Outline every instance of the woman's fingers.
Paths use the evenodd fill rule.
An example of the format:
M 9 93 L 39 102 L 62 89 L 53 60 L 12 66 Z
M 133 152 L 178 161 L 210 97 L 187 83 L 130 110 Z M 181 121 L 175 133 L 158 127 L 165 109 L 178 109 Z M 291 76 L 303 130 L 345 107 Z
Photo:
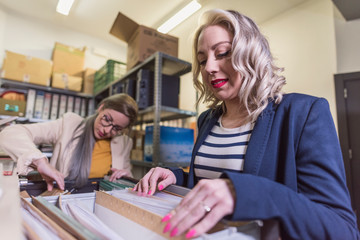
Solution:
M 168 186 L 168 185 L 173 184 L 177 181 L 175 176 L 170 170 L 159 167 L 155 167 L 157 168 L 152 168 L 136 185 L 133 190 L 140 192 L 138 193 L 144 195 L 146 194 L 151 195 L 155 193 L 156 189 L 162 190 L 163 189 Z
M 148 173 L 141 179 L 139 181 L 135 186 L 133 189 L 133 191 L 138 191 L 139 193 L 143 193 L 148 192 L 149 179 L 152 174 L 152 173 L 154 170 L 154 168 L 153 168 L 151 169 L 150 169 Z
M 39 160 L 41 161 L 38 161 L 36 166 L 38 171 L 46 182 L 47 184 L 48 191 L 51 191 L 53 188 L 53 181 L 57 181 L 56 182 L 58 186 L 61 190 L 64 190 L 64 177 L 62 173 L 61 173 L 52 166 L 49 164 L 47 160 L 45 161 Z
M 167 218 L 168 224 L 164 227 L 164 232 L 170 232 L 171 237 L 185 233 L 189 237 L 199 236 L 209 230 L 221 219 L 225 216 L 233 212 L 235 199 L 229 186 L 230 181 L 223 179 L 216 179 L 214 180 L 201 180 L 185 197 L 172 213 L 171 218 Z
M 202 219 L 196 224 L 191 227 L 188 226 L 185 230 L 180 232 L 187 234 L 185 235 L 188 237 L 196 237 L 201 235 L 207 232 L 213 228 L 224 216 L 223 212 L 221 207 L 216 207 L 214 206 L 211 210 L 210 212 L 206 213 Z M 187 219 L 184 219 L 184 223 L 186 223 Z
M 115 180 L 120 178 L 124 176 L 128 176 L 129 174 L 130 173 L 126 170 L 121 169 L 111 168 L 112 172 L 111 177 L 110 175 L 109 181 L 115 181 Z
M 155 168 L 155 169 L 151 176 L 149 180 L 150 186 L 148 193 L 150 195 L 154 194 L 156 190 L 157 189 L 161 191 L 165 188 L 171 184 L 173 184 L 176 182 L 176 178 L 175 176 L 170 170 L 157 167 L 159 168 Z

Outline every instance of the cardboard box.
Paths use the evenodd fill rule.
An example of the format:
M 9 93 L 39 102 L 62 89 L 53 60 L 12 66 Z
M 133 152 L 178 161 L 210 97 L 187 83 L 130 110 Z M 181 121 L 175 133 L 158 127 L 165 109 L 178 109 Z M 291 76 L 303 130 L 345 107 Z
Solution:
M 25 115 L 25 113 L 26 101 L 12 100 L 11 100 L 0 98 L 0 115 L 6 115 L 24 117 Z
M 53 67 L 53 73 L 65 73 L 69 75 L 69 76 L 73 76 L 82 77 L 84 65 L 85 56 L 85 52 L 86 48 L 84 47 L 83 49 L 79 49 L 69 46 L 56 42 L 53 51 L 52 55 Z
M 131 69 L 139 63 L 143 61 L 155 52 L 159 51 L 172 56 L 177 57 L 178 55 L 178 38 L 167 34 L 163 34 L 154 29 L 141 25 L 140 25 L 123 14 L 119 12 L 116 18 L 110 31 L 110 33 L 120 39 L 128 43 L 127 58 L 127 70 Z
M 93 94 L 94 84 L 94 79 L 96 70 L 95 69 L 87 68 L 84 70 L 83 77 L 83 93 L 92 95 Z
M 51 61 L 24 55 L 8 51 L 5 51 L 5 56 L 2 68 L 1 74 L 1 78 L 19 81 L 28 83 L 41 85 L 46 86 L 50 86 L 50 82 L 52 65 Z
M 132 149 L 130 155 L 130 159 L 133 160 L 140 161 L 144 161 L 144 151 L 139 149 Z
M 194 134 L 193 129 L 185 128 L 178 128 L 174 127 L 160 126 L 160 134 L 159 159 L 157 159 L 158 162 L 167 163 L 165 162 L 174 163 L 190 163 L 191 157 L 194 141 Z M 147 126 L 145 130 L 144 160 L 147 162 L 153 162 L 153 126 Z
M 58 73 L 54 73 L 52 78 L 52 82 L 51 86 L 55 88 L 59 88 L 69 90 L 80 92 L 81 91 L 82 83 L 82 77 L 71 76 L 67 74 L 63 73 L 64 74 Z
M 131 133 L 131 137 L 133 141 L 133 149 L 144 150 L 145 135 L 145 131 L 141 130 L 132 130 Z

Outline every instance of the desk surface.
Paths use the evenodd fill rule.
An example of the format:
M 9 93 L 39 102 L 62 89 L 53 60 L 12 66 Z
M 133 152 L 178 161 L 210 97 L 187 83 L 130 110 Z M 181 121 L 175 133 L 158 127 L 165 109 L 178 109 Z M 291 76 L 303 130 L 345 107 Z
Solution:
M 15 240 L 22 239 L 21 213 L 20 208 L 20 200 L 19 193 L 18 178 L 16 174 L 9 176 L 3 176 L 2 165 L 0 164 L 1 173 L 0 178 L 0 187 L 2 192 L 0 198 L 0 239 L 13 239 Z

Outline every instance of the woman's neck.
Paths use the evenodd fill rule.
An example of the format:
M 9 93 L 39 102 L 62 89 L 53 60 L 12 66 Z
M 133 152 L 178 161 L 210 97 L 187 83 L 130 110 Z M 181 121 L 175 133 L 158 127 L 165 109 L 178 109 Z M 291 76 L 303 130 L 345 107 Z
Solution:
M 239 127 L 249 122 L 249 118 L 248 117 L 249 115 L 245 107 L 240 106 L 239 102 L 234 103 L 234 102 L 231 103 L 227 102 L 226 104 L 225 102 L 226 110 L 223 114 L 221 122 L 222 126 L 226 128 L 234 128 Z

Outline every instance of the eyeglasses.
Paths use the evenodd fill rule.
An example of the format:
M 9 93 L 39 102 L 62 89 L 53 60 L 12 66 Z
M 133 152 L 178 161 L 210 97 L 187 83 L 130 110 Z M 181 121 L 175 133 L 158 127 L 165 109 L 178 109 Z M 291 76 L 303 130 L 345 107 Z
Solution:
M 107 127 L 112 126 L 110 133 L 113 135 L 121 135 L 123 130 L 123 128 L 117 125 L 114 125 L 113 123 L 106 114 L 104 114 L 101 119 L 100 122 L 103 127 Z

